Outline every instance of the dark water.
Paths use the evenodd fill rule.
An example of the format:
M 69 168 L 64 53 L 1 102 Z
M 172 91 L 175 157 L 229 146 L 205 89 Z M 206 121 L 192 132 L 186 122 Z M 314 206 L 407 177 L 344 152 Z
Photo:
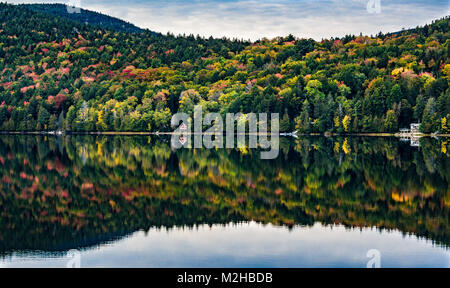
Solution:
M 261 160 L 258 150 L 221 149 L 171 150 L 168 138 L 135 136 L 72 136 L 56 137 L 34 136 L 0 136 L 0 267 L 33 266 L 65 267 L 75 257 L 82 267 L 315 267 L 365 267 L 371 258 L 367 251 L 377 249 L 382 267 L 450 267 L 450 141 L 446 139 L 420 139 L 420 148 L 394 138 L 305 138 L 294 140 L 282 139 L 280 155 L 276 160 Z

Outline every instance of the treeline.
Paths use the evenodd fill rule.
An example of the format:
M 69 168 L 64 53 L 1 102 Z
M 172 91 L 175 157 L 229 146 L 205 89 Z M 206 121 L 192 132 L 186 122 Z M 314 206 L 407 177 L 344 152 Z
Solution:
M 194 105 L 202 105 L 205 112 L 281 113 L 281 131 L 297 130 L 301 132 L 393 132 L 409 127 L 411 123 L 421 123 L 421 131 L 428 133 L 435 132 L 450 133 L 450 60 L 449 16 L 429 25 L 393 34 L 380 34 L 375 37 L 361 36 L 349 36 L 317 42 L 311 39 L 300 39 L 290 36 L 271 40 L 263 39 L 253 43 L 236 40 L 205 38 L 191 36 L 157 35 L 149 30 L 139 33 L 126 33 L 95 27 L 29 10 L 24 6 L 0 5 L 0 130 L 17 131 L 50 130 L 61 129 L 69 131 L 168 131 L 171 115 L 179 111 L 191 113 Z

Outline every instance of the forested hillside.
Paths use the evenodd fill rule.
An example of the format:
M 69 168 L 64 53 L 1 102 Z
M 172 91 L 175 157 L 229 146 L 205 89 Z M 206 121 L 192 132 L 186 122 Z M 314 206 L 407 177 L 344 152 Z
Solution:
M 450 132 L 450 60 L 450 17 L 436 21 L 430 25 L 389 35 L 365 36 L 348 36 L 341 39 L 330 39 L 317 42 L 311 39 L 297 39 L 292 36 L 270 40 L 265 39 L 252 43 L 234 40 L 166 35 L 157 36 L 149 31 L 130 33 L 101 28 L 31 10 L 24 6 L 0 5 L 0 130 L 19 131 L 51 130 L 62 129 L 68 131 L 168 131 L 171 115 L 177 111 L 192 112 L 194 104 L 202 104 L 204 111 L 224 113 L 229 112 L 277 112 L 281 114 L 281 130 L 286 131 L 296 128 L 301 132 L 393 132 L 414 122 L 421 122 L 422 132 Z
M 71 7 L 63 4 L 22 4 L 18 6 L 23 6 L 24 9 L 30 9 L 34 11 L 40 12 L 55 16 L 59 16 L 65 18 L 89 25 L 110 29 L 115 31 L 136 33 L 143 32 L 143 29 L 139 28 L 132 24 L 122 20 L 115 18 L 99 13 L 75 7 Z

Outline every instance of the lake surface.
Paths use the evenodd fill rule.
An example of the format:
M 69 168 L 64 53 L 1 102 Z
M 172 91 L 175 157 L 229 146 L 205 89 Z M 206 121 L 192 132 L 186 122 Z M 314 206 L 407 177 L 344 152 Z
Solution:
M 339 138 L 314 137 L 295 139 L 281 138 L 279 158 L 272 160 L 260 160 L 260 151 L 248 149 L 171 149 L 169 137 L 125 136 L 63 136 L 1 135 L 0 140 L 0 267 L 65 267 L 74 263 L 83 267 L 366 267 L 368 262 L 376 258 L 381 267 L 450 267 L 450 139 L 421 138 L 419 142 L 407 142 L 394 138 L 359 137 Z

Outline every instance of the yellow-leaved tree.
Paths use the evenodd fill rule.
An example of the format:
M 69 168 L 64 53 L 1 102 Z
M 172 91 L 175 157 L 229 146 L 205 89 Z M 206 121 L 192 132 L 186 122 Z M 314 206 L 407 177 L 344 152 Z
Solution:
M 351 120 L 351 117 L 349 115 L 345 115 L 342 121 L 342 122 L 344 129 L 345 132 L 349 132 L 349 128 Z
M 443 117 L 442 119 L 441 117 L 441 127 L 442 131 L 447 133 L 450 132 L 450 128 L 449 128 L 448 124 L 447 120 L 448 121 L 447 117 Z

